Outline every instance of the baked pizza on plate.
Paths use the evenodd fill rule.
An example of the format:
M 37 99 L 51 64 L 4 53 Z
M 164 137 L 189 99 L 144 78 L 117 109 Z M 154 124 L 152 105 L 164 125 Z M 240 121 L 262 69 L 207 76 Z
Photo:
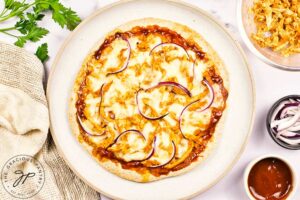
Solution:
M 129 22 L 117 28 L 100 41 L 85 59 L 75 81 L 69 107 L 69 118 L 73 133 L 77 139 L 102 166 L 113 173 L 123 178 L 138 182 L 149 182 L 172 176 L 177 176 L 190 170 L 206 158 L 209 154 L 218 137 L 222 135 L 222 128 L 229 88 L 228 83 L 228 76 L 224 65 L 217 54 L 199 34 L 188 27 L 171 21 L 152 18 L 147 18 Z

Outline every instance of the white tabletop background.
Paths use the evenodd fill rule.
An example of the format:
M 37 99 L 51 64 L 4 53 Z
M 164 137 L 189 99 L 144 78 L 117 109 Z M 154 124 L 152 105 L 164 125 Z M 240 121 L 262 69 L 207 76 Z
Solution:
M 248 58 L 249 63 L 252 68 L 256 86 L 256 102 L 257 102 L 255 119 L 253 131 L 245 150 L 241 157 L 230 172 L 219 182 L 206 192 L 194 198 L 196 200 L 242 200 L 247 199 L 243 186 L 243 173 L 246 166 L 252 159 L 265 154 L 276 154 L 284 157 L 290 161 L 298 174 L 297 178 L 299 182 L 300 166 L 300 151 L 295 151 L 287 150 L 275 144 L 268 134 L 265 125 L 265 121 L 268 110 L 273 103 L 278 99 L 286 95 L 295 94 L 300 94 L 300 72 L 290 72 L 277 69 L 265 64 L 248 51 L 239 34 L 237 26 L 236 11 L 237 0 L 184 0 L 187 2 L 204 9 L 214 15 L 219 21 L 223 22 L 226 26 L 235 36 L 240 42 Z M 56 24 L 52 20 L 48 14 L 40 24 L 50 30 L 50 34 L 45 37 L 41 42 L 47 42 L 49 46 L 49 52 L 50 58 L 46 63 L 46 68 L 48 72 L 57 52 L 64 40 L 69 34 L 69 30 L 63 30 Z M 118 0 L 61 0 L 61 2 L 75 10 L 80 16 L 83 19 L 99 8 Z M 6 37 L 5 35 L 0 35 L 0 40 L 10 43 L 14 42 L 13 38 Z M 28 44 L 25 48 L 34 53 L 37 44 Z M 300 189 L 298 186 L 294 199 L 300 199 Z M 3 7 L 3 1 L 1 0 L 0 7 Z M 15 23 L 13 20 L 8 23 Z M 109 199 L 103 196 L 104 200 Z

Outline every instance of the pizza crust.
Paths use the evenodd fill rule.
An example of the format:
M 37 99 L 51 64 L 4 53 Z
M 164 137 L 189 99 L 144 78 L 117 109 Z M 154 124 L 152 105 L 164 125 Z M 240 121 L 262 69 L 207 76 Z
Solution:
M 223 62 L 218 55 L 213 49 L 198 33 L 186 26 L 170 21 L 154 18 L 145 18 L 125 23 L 127 24 L 122 25 L 113 31 L 106 35 L 112 35 L 117 32 L 120 31 L 124 32 L 129 30 L 136 26 L 158 25 L 162 27 L 166 27 L 177 32 L 187 40 L 191 39 L 195 41 L 203 50 L 214 62 L 215 66 L 223 80 L 223 83 L 226 89 L 229 90 L 229 81 L 228 74 L 226 70 Z M 218 142 L 222 132 L 226 115 L 226 109 L 225 109 L 220 120 L 219 121 L 216 126 L 215 131 L 213 136 L 208 143 L 203 153 L 199 156 L 197 160 L 186 167 L 177 171 L 171 171 L 166 175 L 162 175 L 157 177 L 149 173 L 144 175 L 138 173 L 132 170 L 123 169 L 121 164 L 113 162 L 109 160 L 101 162 L 93 156 L 96 161 L 103 167 L 107 170 L 116 175 L 120 177 L 131 181 L 140 182 L 149 182 L 158 180 L 169 177 L 176 176 L 183 174 L 191 170 L 200 163 L 204 161 L 209 155 Z M 77 100 L 77 92 L 79 88 L 85 74 L 85 67 L 81 67 L 81 68 L 76 78 L 70 100 L 69 105 L 69 109 L 68 116 L 72 132 L 78 140 L 80 133 L 77 121 L 76 109 L 75 104 Z M 84 61 L 82 66 L 86 66 L 85 64 L 103 42 L 105 38 L 102 38 L 94 47 Z M 83 141 L 79 141 L 84 148 L 92 155 L 92 148 L 87 143 Z

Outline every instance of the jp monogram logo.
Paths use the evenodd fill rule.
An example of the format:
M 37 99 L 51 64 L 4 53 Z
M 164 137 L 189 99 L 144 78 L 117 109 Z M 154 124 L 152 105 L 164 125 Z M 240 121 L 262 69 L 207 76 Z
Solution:
M 13 187 L 17 187 L 20 183 L 23 184 L 24 184 L 27 179 L 27 178 L 32 177 L 36 176 L 35 175 L 35 173 L 31 172 L 30 172 L 26 174 L 24 174 L 22 170 L 17 170 L 13 173 L 17 174 L 21 174 L 21 176 L 13 183 Z
M 23 199 L 29 198 L 35 195 L 42 189 L 45 179 L 44 169 L 41 164 L 37 160 L 30 156 L 26 155 L 18 155 L 8 160 L 2 168 L 1 177 L 2 184 L 5 189 L 8 193 L 14 197 L 18 198 Z

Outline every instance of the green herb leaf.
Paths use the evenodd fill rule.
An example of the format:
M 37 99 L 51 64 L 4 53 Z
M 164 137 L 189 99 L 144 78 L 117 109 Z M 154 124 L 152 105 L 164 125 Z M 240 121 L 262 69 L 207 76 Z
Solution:
M 50 4 L 53 11 L 52 15 L 52 19 L 56 22 L 63 28 L 66 26 L 69 30 L 73 30 L 81 21 L 81 20 L 77 14 L 69 8 L 64 7 L 61 3 L 55 2 L 54 2 Z
M 41 20 L 44 16 L 43 14 L 33 13 L 28 13 L 26 14 L 27 18 L 22 18 L 15 24 L 15 28 L 21 33 L 23 34 L 27 34 L 29 31 L 35 27 L 37 27 L 37 25 L 36 21 L 37 21 Z
M 50 8 L 50 4 L 57 1 L 58 0 L 35 0 L 35 4 L 34 11 L 39 13 L 43 11 L 49 10 Z
M 29 32 L 27 35 L 27 38 L 31 41 L 36 42 L 38 41 L 47 34 L 50 32 L 47 29 L 39 27 L 33 27 Z
M 46 29 L 40 27 L 34 26 L 32 26 L 31 29 L 27 30 L 26 29 L 27 33 L 25 36 L 20 36 L 16 42 L 15 41 L 15 45 L 20 46 L 18 47 L 23 47 L 26 42 L 29 41 L 36 42 L 38 41 L 47 34 L 48 34 L 49 31 Z
M 17 38 L 16 45 L 23 48 L 27 41 L 36 42 L 42 38 L 50 32 L 46 29 L 38 26 L 37 22 L 43 19 L 44 15 L 41 13 L 48 11 L 52 12 L 52 19 L 57 23 L 63 28 L 67 28 L 72 31 L 81 21 L 78 15 L 70 8 L 66 7 L 57 0 L 33 0 L 29 1 L 25 0 L 3 0 L 5 4 L 4 10 L 0 13 L 0 23 L 12 18 L 15 17 L 20 18 L 13 27 L 4 28 L 0 29 L 0 33 L 3 33 Z M 37 49 L 36 54 L 43 62 L 48 58 L 48 48 L 47 43 L 43 44 Z M 21 35 L 16 35 L 9 32 L 14 30 L 18 30 Z M 28 9 L 32 9 L 31 11 L 26 13 Z
M 20 8 L 27 6 L 28 4 L 14 0 L 4 0 L 5 2 L 5 8 L 9 9 L 10 10 L 15 11 L 19 9 Z
M 10 13 L 6 16 L 4 17 L 8 17 L 5 19 L 8 19 L 15 16 L 22 18 L 23 16 L 23 11 L 29 8 L 30 6 L 29 4 L 25 3 L 25 0 L 21 2 L 14 0 L 4 0 L 5 2 L 5 9 L 10 10 Z
M 34 21 L 38 21 L 42 20 L 45 15 L 44 14 L 40 14 L 40 13 L 35 12 L 33 13 L 28 13 L 26 14 L 29 20 Z
M 20 36 L 22 37 L 19 37 L 15 43 L 14 43 L 16 46 L 23 47 L 26 42 L 26 38 L 24 36 Z
M 45 43 L 40 46 L 38 48 L 35 54 L 41 61 L 42 62 L 46 61 L 49 57 L 48 54 L 48 45 Z

